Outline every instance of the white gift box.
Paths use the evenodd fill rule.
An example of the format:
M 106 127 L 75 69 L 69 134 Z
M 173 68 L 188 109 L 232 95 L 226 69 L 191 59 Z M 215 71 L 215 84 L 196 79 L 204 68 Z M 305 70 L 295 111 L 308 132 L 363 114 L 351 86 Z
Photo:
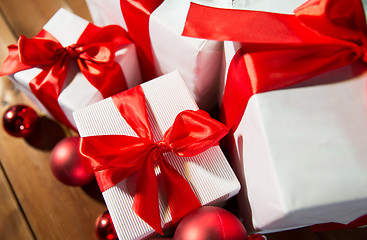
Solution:
M 245 112 L 239 125 L 234 134 L 234 156 L 231 160 L 243 188 L 248 187 L 239 193 L 240 214 L 246 220 L 251 215 L 253 228 L 267 232 L 294 228 L 321 223 L 336 222 L 346 224 L 367 213 L 367 165 L 365 158 L 367 151 L 367 130 L 366 126 L 367 116 L 366 82 L 367 74 L 360 69 L 365 67 L 354 64 L 324 74 L 306 81 L 312 85 L 256 94 L 251 97 Z M 248 198 L 250 210 L 243 207 Z
M 365 67 L 357 63 L 325 73 L 290 88 L 252 95 L 240 123 L 234 133 L 230 148 L 232 165 L 243 187 L 238 195 L 239 214 L 244 220 L 248 230 L 267 232 L 278 231 L 316 224 L 334 222 L 346 224 L 367 213 L 367 166 L 365 159 L 367 152 L 367 130 L 366 126 L 367 114 L 366 82 L 367 78 Z M 274 2 L 269 0 L 251 1 L 233 1 L 233 8 L 264 11 L 287 14 L 292 14 L 293 10 L 305 2 L 304 0 L 291 1 L 283 0 Z M 241 43 L 226 41 L 224 45 L 226 71 L 236 51 L 241 47 Z M 221 85 L 221 94 L 224 90 L 225 81 Z
M 218 104 L 218 89 L 221 76 L 220 72 L 222 64 L 223 52 L 223 46 L 222 42 L 181 36 L 190 4 L 190 0 L 165 0 L 151 15 L 149 21 L 149 30 L 152 49 L 155 62 L 155 70 L 159 76 L 174 71 L 179 71 L 186 83 L 193 97 L 201 109 L 210 110 Z M 107 23 L 116 23 L 126 28 L 122 14 L 115 9 L 121 9 L 119 0 L 98 1 L 96 0 L 86 0 L 87 4 L 89 8 L 94 24 L 103 26 Z M 221 7 L 226 7 L 230 6 L 231 1 L 210 1 L 198 0 L 197 2 L 203 4 Z
M 86 0 L 86 3 L 88 8 L 94 24 L 98 26 L 104 26 L 112 24 L 120 25 L 121 26 L 126 30 L 128 29 L 127 28 L 121 11 L 120 2 L 119 0 L 106 0 L 102 1 L 96 0 Z
M 217 204 L 224 201 L 234 195 L 239 191 L 240 187 L 239 183 L 227 160 L 224 156 L 219 146 L 215 146 L 196 156 L 188 158 L 182 158 L 178 157 L 172 153 L 165 155 L 167 160 L 189 183 L 194 190 L 199 200 L 202 205 Z M 152 124 L 152 129 L 154 141 L 158 141 L 161 135 L 172 125 L 177 114 L 185 110 L 197 110 L 198 108 L 194 100 L 190 95 L 189 91 L 178 72 L 174 72 L 145 83 L 141 85 L 145 95 L 148 114 L 149 119 Z M 132 208 L 135 189 L 135 175 L 132 175 L 111 188 L 103 192 L 103 195 L 117 232 L 120 239 L 139 239 L 154 234 L 154 230 L 136 215 Z M 74 117 L 81 137 L 100 135 L 107 135 L 114 134 L 135 136 L 134 132 L 121 115 L 110 97 L 97 103 L 93 104 L 74 113 Z M 160 190 L 160 207 L 162 222 L 165 225 L 171 221 L 171 217 L 168 208 L 164 195 Z M 160 186 L 160 178 L 158 178 L 158 183 Z
M 92 85 L 88 81 L 81 72 L 78 72 L 72 80 L 69 75 L 66 80 L 62 91 L 58 99 L 58 103 L 71 124 L 75 126 L 74 120 L 72 116 L 72 112 L 85 106 L 103 99 L 101 93 Z M 64 9 L 60 9 L 55 14 L 46 24 L 46 25 L 42 28 L 50 33 L 65 47 L 77 42 L 89 22 Z M 136 50 L 134 44 L 129 44 L 129 45 L 117 50 L 115 54 L 115 61 L 121 66 L 126 82 L 128 88 L 138 85 L 142 82 L 140 70 L 136 54 Z M 49 116 L 52 117 L 41 103 L 33 94 L 28 83 L 42 71 L 40 68 L 32 68 L 18 72 L 10 76 L 14 83 L 45 113 Z M 69 73 L 75 73 L 76 69 L 69 68 Z
M 367 118 L 366 79 L 365 66 L 354 64 L 325 73 L 290 88 L 252 95 L 240 123 L 233 135 L 233 141 L 230 147 L 232 165 L 241 183 L 242 188 L 238 196 L 239 215 L 244 219 L 247 230 L 267 232 L 278 231 L 316 224 L 334 222 L 346 224 L 367 213 L 367 181 L 365 156 L 367 152 L 367 129 L 365 125 Z M 305 2 L 301 0 L 297 1 L 242 1 L 234 1 L 234 8 L 292 14 L 293 10 Z M 224 44 L 226 71 L 236 51 L 241 47 L 240 43 L 227 41 Z M 226 83 L 221 83 L 222 93 Z

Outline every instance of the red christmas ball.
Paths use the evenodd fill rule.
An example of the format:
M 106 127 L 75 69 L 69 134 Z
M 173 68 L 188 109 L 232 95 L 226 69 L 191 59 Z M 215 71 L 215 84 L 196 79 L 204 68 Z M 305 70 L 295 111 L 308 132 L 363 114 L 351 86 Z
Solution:
M 250 235 L 249 240 L 267 240 L 266 236 L 264 236 L 260 234 L 252 234 L 254 235 Z
M 51 153 L 50 162 L 51 171 L 58 180 L 67 185 L 74 186 L 81 186 L 85 185 L 89 183 L 93 180 L 94 174 L 91 172 L 87 172 L 82 165 L 82 161 L 79 154 L 79 137 L 70 137 L 64 139 L 57 144 L 53 149 Z
M 107 211 L 102 214 L 96 219 L 96 233 L 99 239 L 100 240 L 118 240 L 118 238 L 115 229 L 113 225 L 112 220 L 108 211 Z
M 247 231 L 237 217 L 228 211 L 224 209 L 217 207 L 210 206 L 206 206 L 197 209 L 191 212 L 184 217 L 178 225 L 174 235 L 174 239 L 181 240 L 241 240 L 248 240 Z
M 28 106 L 24 105 L 14 105 L 6 110 L 3 116 L 3 126 L 7 133 L 15 137 L 26 137 L 32 132 L 36 125 L 37 119 L 38 121 L 38 116 L 34 109 Z

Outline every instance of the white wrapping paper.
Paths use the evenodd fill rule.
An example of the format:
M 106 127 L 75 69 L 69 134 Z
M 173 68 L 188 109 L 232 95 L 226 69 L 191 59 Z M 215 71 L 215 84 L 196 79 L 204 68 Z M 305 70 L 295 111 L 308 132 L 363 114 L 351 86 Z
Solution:
M 326 73 L 310 80 L 298 87 L 258 94 L 251 97 L 241 122 L 234 134 L 234 147 L 237 158 L 232 159 L 235 170 L 240 177 L 241 186 L 247 186 L 247 195 L 245 190 L 241 191 L 239 207 L 243 206 L 248 195 L 249 204 L 251 208 L 253 225 L 256 229 L 266 231 L 275 231 L 320 223 L 337 222 L 346 224 L 367 213 L 367 164 L 366 160 L 367 148 L 367 110 L 366 83 L 367 75 L 364 71 L 365 67 L 355 64 Z M 247 220 L 250 214 L 241 208 L 241 215 Z
M 156 71 L 159 76 L 176 70 L 180 72 L 190 91 L 195 100 L 201 109 L 210 110 L 218 104 L 218 89 L 221 76 L 220 72 L 221 70 L 223 54 L 223 46 L 222 42 L 180 36 L 184 26 L 190 2 L 189 0 L 166 0 L 150 15 L 149 24 L 150 38 L 154 57 Z M 110 0 L 101 2 L 97 0 L 86 0 L 94 23 L 102 26 L 108 23 L 115 23 L 127 28 L 121 13 L 115 10 L 120 9 L 119 0 Z M 222 1 L 196 0 L 197 3 L 220 7 L 227 7 L 231 6 L 231 1 Z
M 98 26 L 105 26 L 111 24 L 116 24 L 122 26 L 126 31 L 127 29 L 121 10 L 120 4 L 120 0 L 106 0 L 102 1 L 96 0 L 86 0 L 87 5 L 94 24 Z
M 187 179 L 202 205 L 215 204 L 222 202 L 239 192 L 240 186 L 236 177 L 219 147 L 215 146 L 196 156 L 188 158 L 182 158 L 175 156 L 172 152 L 165 155 L 168 162 L 183 176 Z M 185 109 L 198 110 L 197 106 L 178 72 L 173 72 L 141 85 L 143 89 L 147 103 L 147 108 L 150 122 L 152 123 L 152 129 L 155 141 L 158 141 L 166 130 L 171 126 L 177 114 Z M 132 209 L 133 198 L 135 190 L 135 175 L 132 175 L 115 186 L 102 193 L 112 218 L 115 227 L 120 239 L 139 239 L 153 234 L 154 230 L 137 216 Z M 80 134 L 83 137 L 87 136 L 113 134 L 136 135 L 120 114 L 110 98 L 108 98 L 74 113 L 74 117 Z M 162 189 L 160 189 L 160 208 L 162 221 L 165 225 L 171 221 L 171 217 L 169 211 Z M 158 176 L 158 183 L 161 181 Z
M 72 116 L 72 112 L 85 106 L 103 99 L 101 93 L 93 86 L 87 80 L 82 73 L 78 72 L 72 80 L 71 77 L 67 77 L 64 87 L 58 99 L 59 104 L 70 122 L 75 126 L 74 120 Z M 88 24 L 89 22 L 64 9 L 60 9 L 47 23 L 43 28 L 54 36 L 64 47 L 76 43 L 78 39 Z M 141 75 L 134 44 L 130 44 L 122 49 L 117 50 L 115 54 L 115 61 L 118 62 L 121 67 L 125 77 L 128 88 L 138 85 L 142 82 Z M 30 81 L 42 71 L 38 68 L 32 68 L 30 69 L 18 72 L 10 76 L 15 84 L 44 112 L 51 117 L 52 117 L 39 101 L 33 94 L 29 86 Z M 77 69 L 69 69 L 69 73 L 73 73 Z
M 367 114 L 366 79 L 365 66 L 354 64 L 321 75 L 291 88 L 258 94 L 251 97 L 240 124 L 234 134 L 233 142 L 231 146 L 232 156 L 230 160 L 241 183 L 242 188 L 238 196 L 239 213 L 244 220 L 248 230 L 271 232 L 322 223 L 337 222 L 346 224 L 367 213 L 367 166 L 366 162 L 367 146 L 366 128 Z M 248 1 L 234 0 L 233 8 L 292 14 L 294 9 L 305 2 L 304 0 L 291 1 L 287 0 L 274 1 L 266 0 Z M 227 41 L 224 45 L 226 72 L 233 56 L 240 47 L 240 43 Z M 221 83 L 221 94 L 226 84 Z

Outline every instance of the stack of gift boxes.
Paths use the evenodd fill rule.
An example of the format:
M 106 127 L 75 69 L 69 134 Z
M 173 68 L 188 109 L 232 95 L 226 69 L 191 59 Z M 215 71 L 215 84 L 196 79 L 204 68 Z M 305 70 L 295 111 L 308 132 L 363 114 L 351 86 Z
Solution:
M 17 44 L 9 47 L 9 55 L 2 67 L 2 74 L 9 75 L 15 84 L 49 116 L 77 131 L 81 137 L 80 149 L 87 166 L 94 171 L 118 235 L 122 239 L 134 239 L 146 237 L 167 228 L 197 206 L 184 201 L 176 202 L 167 189 L 174 184 L 167 180 L 172 174 L 184 181 L 190 191 L 183 193 L 182 197 L 193 194 L 199 205 L 218 205 L 235 196 L 236 213 L 249 232 L 271 232 L 319 224 L 334 223 L 336 227 L 358 222 L 367 212 L 367 161 L 367 131 L 366 64 L 367 30 L 363 4 L 360 0 L 282 1 L 192 1 L 184 0 L 140 1 L 142 8 L 123 0 L 86 0 L 95 25 L 63 9 L 59 10 L 36 37 L 29 39 L 21 37 Z M 145 195 L 143 182 L 148 180 L 147 173 L 153 173 L 157 193 Z M 158 214 L 148 207 L 137 207 L 137 202 L 150 202 L 155 195 L 158 199 L 155 206 L 158 210 Z M 175 204 L 189 205 L 185 213 L 172 213 Z M 121 143 L 108 145 L 105 141 L 117 142 L 107 136 L 122 136 Z M 185 120 L 188 113 L 190 120 L 199 121 L 200 129 Z M 221 123 L 211 119 L 203 110 L 213 113 Z M 209 128 L 212 135 L 206 136 Z M 225 157 L 221 149 L 228 153 Z

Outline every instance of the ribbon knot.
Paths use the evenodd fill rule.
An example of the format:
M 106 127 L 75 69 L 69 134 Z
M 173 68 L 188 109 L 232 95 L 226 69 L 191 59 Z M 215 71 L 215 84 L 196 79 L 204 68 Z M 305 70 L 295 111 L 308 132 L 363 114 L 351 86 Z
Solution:
M 201 205 L 188 182 L 165 158 L 161 153 L 173 154 L 178 157 L 190 157 L 203 152 L 217 144 L 220 139 L 228 133 L 228 129 L 221 123 L 211 118 L 208 113 L 201 110 L 196 111 L 186 110 L 178 114 L 171 127 L 165 132 L 161 141 L 153 142 L 152 132 L 146 109 L 145 97 L 142 88 L 138 86 L 113 96 L 112 100 L 122 116 L 135 132 L 138 137 L 122 135 L 106 135 L 82 137 L 80 143 L 80 151 L 85 167 L 95 172 L 97 181 L 102 192 L 112 187 L 133 173 L 138 172 L 133 207 L 134 212 L 160 234 L 162 231 L 158 195 L 158 183 L 154 167 L 158 166 L 160 170 L 160 178 L 166 195 L 172 218 L 172 224 L 176 224 L 184 215 Z
M 171 149 L 164 141 L 160 141 L 156 143 L 158 150 L 162 153 L 170 152 L 171 150 Z
M 64 48 L 67 53 L 69 57 L 73 59 L 78 57 L 80 53 L 81 52 L 77 50 L 78 45 L 77 44 L 74 44 L 70 45 Z

